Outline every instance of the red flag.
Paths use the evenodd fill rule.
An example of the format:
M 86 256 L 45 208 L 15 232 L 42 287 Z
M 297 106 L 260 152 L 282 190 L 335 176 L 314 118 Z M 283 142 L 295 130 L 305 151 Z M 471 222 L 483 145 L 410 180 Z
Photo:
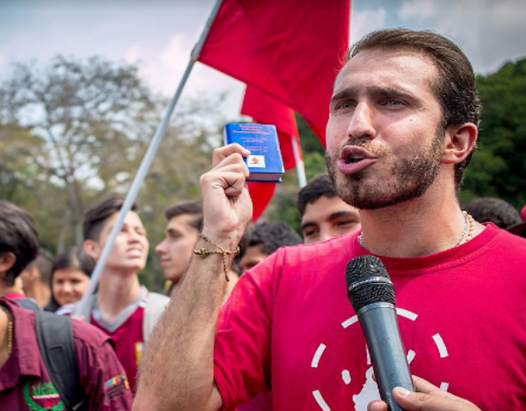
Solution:
M 325 128 L 328 118 L 328 108 L 334 80 L 337 72 L 341 67 L 348 44 L 349 30 L 350 0 L 332 0 L 328 3 L 317 0 L 224 0 L 213 23 L 199 58 L 200 61 L 241 81 L 271 96 L 276 100 L 302 115 L 325 146 Z
M 247 182 L 249 193 L 252 199 L 253 207 L 252 221 L 256 222 L 261 215 L 262 215 L 273 196 L 275 191 L 276 183 L 256 182 Z

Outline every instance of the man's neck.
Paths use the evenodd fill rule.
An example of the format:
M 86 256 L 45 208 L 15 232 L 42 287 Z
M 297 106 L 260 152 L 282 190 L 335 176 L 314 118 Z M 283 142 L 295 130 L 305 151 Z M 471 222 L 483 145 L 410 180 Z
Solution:
M 139 298 L 141 291 L 141 286 L 136 273 L 127 273 L 125 276 L 120 273 L 110 272 L 106 271 L 102 273 L 99 285 L 99 289 L 97 295 L 97 305 L 104 320 L 111 324 L 125 308 Z
M 465 231 L 467 222 L 455 197 L 442 196 L 434 199 L 431 194 L 390 207 L 374 210 L 364 210 L 360 212 L 364 247 L 374 254 L 387 257 L 410 258 L 434 254 L 455 247 Z M 484 227 L 474 222 L 473 237 L 483 231 Z

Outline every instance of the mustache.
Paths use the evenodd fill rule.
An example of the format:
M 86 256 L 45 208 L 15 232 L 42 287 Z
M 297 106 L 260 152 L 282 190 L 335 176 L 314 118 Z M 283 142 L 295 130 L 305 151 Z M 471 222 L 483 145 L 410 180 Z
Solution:
M 363 138 L 350 138 L 341 146 L 339 151 L 341 151 L 344 147 L 349 146 L 354 146 L 359 147 L 364 149 L 370 153 L 378 157 L 382 156 L 387 152 L 386 148 L 376 143 L 373 143 L 371 140 Z

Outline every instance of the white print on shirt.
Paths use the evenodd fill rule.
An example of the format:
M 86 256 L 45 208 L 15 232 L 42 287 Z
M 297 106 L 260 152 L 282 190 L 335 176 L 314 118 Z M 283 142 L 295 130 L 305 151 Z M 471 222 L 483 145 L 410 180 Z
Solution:
M 366 411 L 368 403 L 375 399 L 379 399 L 380 396 L 377 384 L 373 379 L 373 369 L 368 349 L 366 346 L 367 364 L 371 365 L 366 372 L 366 381 L 360 393 L 353 396 L 354 406 L 354 411 Z M 446 358 L 449 354 L 445 343 L 439 333 L 437 333 L 431 337 L 437 348 L 440 358 Z M 311 362 L 311 368 L 317 368 L 328 345 L 321 343 L 318 347 L 313 356 Z M 324 398 L 322 393 L 318 390 L 314 390 L 312 393 L 316 402 L 321 410 L 326 411 L 331 411 L 330 406 Z M 396 307 L 397 314 L 412 321 L 416 321 L 418 315 L 410 311 Z M 359 321 L 357 314 L 340 324 L 345 329 L 355 325 L 359 326 Z M 342 381 L 347 385 L 352 381 L 352 370 L 345 369 L 341 371 Z M 407 354 L 407 360 L 409 365 L 413 361 L 416 355 L 415 351 L 409 350 Z M 447 391 L 449 384 L 443 381 L 440 385 L 441 390 Z

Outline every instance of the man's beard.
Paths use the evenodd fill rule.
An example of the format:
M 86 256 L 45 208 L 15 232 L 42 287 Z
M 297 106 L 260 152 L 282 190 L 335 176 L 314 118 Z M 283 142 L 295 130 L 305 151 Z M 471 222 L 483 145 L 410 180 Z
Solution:
M 368 167 L 356 173 L 349 175 L 337 174 L 336 161 L 326 152 L 326 162 L 329 175 L 340 198 L 347 203 L 359 209 L 366 210 L 378 209 L 395 205 L 422 196 L 436 179 L 439 171 L 441 156 L 441 148 L 444 137 L 444 128 L 439 125 L 432 143 L 428 149 L 424 149 L 410 153 L 405 157 L 400 159 L 392 166 L 390 174 L 392 178 L 387 179 L 375 178 L 374 172 Z M 381 156 L 378 161 L 382 161 L 385 157 Z M 355 145 L 364 145 L 358 143 Z

